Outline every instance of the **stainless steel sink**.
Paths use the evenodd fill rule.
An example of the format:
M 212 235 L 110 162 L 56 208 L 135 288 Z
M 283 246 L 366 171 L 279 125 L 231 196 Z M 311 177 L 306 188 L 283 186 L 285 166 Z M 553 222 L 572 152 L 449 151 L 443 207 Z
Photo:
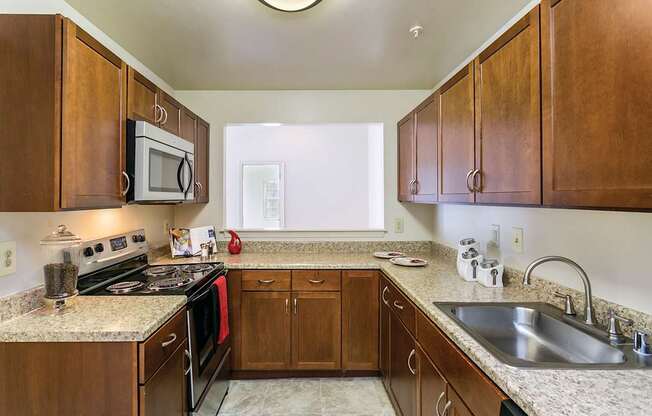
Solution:
M 652 368 L 652 357 L 645 357 L 633 352 L 631 343 L 626 344 L 612 345 L 608 342 L 608 338 L 597 330 L 591 332 L 565 317 L 559 309 L 544 303 L 435 303 L 443 312 L 454 320 L 478 342 L 504 363 L 515 367 L 604 369 L 641 368 Z

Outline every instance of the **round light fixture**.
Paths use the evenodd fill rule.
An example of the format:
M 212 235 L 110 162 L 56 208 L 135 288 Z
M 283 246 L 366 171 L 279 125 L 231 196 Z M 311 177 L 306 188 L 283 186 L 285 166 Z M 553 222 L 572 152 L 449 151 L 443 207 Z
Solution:
M 280 11 L 289 12 L 298 12 L 306 10 L 318 4 L 322 0 L 258 0 L 262 3 L 269 7 Z

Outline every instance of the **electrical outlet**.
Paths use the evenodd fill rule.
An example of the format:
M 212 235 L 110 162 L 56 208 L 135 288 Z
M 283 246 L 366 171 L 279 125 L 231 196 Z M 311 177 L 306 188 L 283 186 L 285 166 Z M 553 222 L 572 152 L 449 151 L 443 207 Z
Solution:
M 500 247 L 500 225 L 496 224 L 493 224 L 489 226 L 489 231 L 488 246 L 498 248 Z
M 512 230 L 512 250 L 516 253 L 523 253 L 524 249 L 524 232 L 523 228 L 513 227 Z
M 404 231 L 404 219 L 399 217 L 394 219 L 394 232 L 397 233 L 403 233 Z
M 16 242 L 14 241 L 0 243 L 0 276 L 4 276 L 16 273 L 16 265 L 17 261 L 16 256 Z

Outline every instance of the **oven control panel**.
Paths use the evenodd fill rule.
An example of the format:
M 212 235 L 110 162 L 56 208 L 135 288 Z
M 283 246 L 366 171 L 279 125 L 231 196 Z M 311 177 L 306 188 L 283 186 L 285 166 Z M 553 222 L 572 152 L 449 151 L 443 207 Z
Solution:
M 81 249 L 80 276 L 121 262 L 147 253 L 148 251 L 148 245 L 144 229 L 139 229 L 122 234 L 86 241 L 82 244 Z

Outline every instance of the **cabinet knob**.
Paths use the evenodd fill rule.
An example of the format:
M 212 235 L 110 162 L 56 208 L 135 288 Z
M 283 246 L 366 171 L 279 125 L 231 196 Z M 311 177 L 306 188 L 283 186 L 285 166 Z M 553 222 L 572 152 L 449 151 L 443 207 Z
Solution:
M 171 333 L 167 340 L 161 343 L 161 345 L 164 349 L 165 348 L 172 344 L 177 340 L 177 336 L 175 333 Z

